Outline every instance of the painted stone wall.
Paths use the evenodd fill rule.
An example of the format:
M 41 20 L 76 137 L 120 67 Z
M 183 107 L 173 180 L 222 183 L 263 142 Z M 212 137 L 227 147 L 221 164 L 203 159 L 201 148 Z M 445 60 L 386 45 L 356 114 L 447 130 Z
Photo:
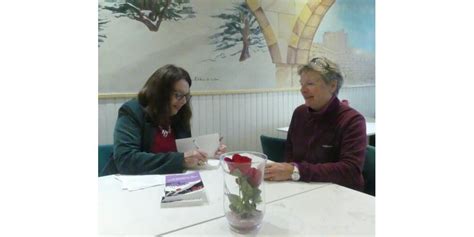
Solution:
M 202 0 L 198 1 L 182 0 L 106 0 L 99 2 L 99 93 L 133 93 L 138 91 L 148 78 L 158 67 L 170 63 L 183 67 L 189 71 L 193 80 L 193 91 L 201 91 L 298 87 L 299 77 L 296 73 L 298 66 L 317 56 L 325 56 L 340 64 L 346 76 L 345 85 L 375 84 L 374 0 L 240 0 L 224 1 Z

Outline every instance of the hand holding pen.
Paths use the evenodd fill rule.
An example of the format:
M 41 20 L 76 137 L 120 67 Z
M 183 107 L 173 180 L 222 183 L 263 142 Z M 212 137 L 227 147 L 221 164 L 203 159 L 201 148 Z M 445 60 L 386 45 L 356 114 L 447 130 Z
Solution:
M 216 159 L 219 159 L 220 155 L 221 155 L 227 152 L 227 147 L 226 145 L 222 143 L 223 137 L 220 137 L 219 142 L 220 144 L 217 150 L 214 155 L 215 160 Z
M 207 164 L 207 155 L 208 157 L 207 153 L 202 150 L 201 149 L 196 140 L 197 139 L 193 139 L 193 143 L 197 152 L 201 154 L 204 159 L 199 159 L 197 164 L 199 165 L 197 166 L 204 166 L 202 165 Z
M 204 151 L 198 150 L 191 150 L 193 151 L 188 151 L 184 153 L 184 166 L 187 168 L 195 168 L 193 167 L 204 165 L 207 161 L 207 155 Z

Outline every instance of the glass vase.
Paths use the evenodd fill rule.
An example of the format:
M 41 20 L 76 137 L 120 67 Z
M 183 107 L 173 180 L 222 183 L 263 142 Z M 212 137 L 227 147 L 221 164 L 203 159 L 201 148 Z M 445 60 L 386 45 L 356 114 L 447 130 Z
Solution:
M 237 152 L 229 152 L 221 155 L 220 160 L 222 169 L 224 173 L 224 212 L 231 229 L 238 233 L 244 234 L 256 231 L 260 228 L 265 211 L 265 195 L 263 178 L 264 174 L 264 170 L 267 159 L 266 155 L 258 152 L 241 151 Z

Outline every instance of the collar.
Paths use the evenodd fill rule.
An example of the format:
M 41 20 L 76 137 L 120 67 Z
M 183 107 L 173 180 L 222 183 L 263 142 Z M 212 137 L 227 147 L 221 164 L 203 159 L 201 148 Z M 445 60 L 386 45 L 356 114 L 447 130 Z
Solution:
M 319 119 L 333 115 L 336 113 L 339 107 L 340 103 L 339 98 L 338 100 L 337 96 L 333 95 L 331 99 L 329 101 L 320 111 L 316 111 L 309 107 L 307 107 L 307 112 L 312 118 Z

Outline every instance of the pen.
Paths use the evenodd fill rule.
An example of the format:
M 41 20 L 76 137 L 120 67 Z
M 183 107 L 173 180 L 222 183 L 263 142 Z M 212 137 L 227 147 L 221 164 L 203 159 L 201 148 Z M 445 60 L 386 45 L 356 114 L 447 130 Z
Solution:
M 197 144 L 196 139 L 193 139 L 193 143 L 196 149 L 200 149 L 199 145 Z
M 199 145 L 197 143 L 196 139 L 193 139 L 193 143 L 196 149 L 200 149 Z M 202 165 L 207 164 L 207 161 L 205 161 L 199 160 L 198 165 L 200 166 L 204 166 Z

